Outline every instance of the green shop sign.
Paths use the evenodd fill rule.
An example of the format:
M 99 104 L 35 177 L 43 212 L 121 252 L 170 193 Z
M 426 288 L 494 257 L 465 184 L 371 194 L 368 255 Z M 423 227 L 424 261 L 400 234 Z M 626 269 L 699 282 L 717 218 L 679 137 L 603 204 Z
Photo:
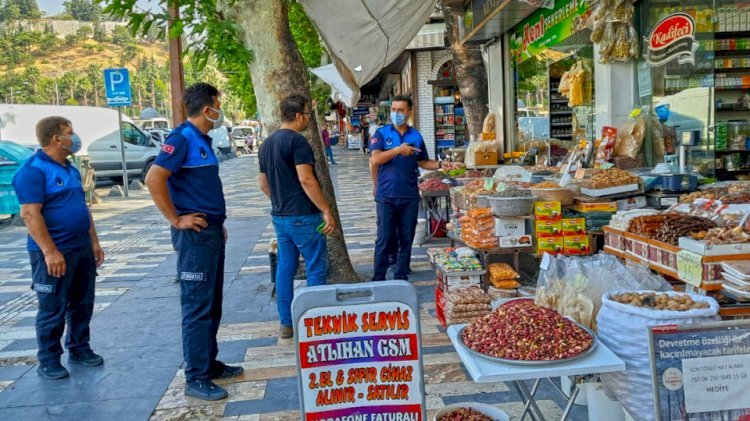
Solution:
M 585 22 L 588 16 L 588 0 L 556 0 L 553 9 L 540 8 L 519 24 L 511 32 L 511 53 L 515 61 L 519 63 L 563 41 L 585 27 Z

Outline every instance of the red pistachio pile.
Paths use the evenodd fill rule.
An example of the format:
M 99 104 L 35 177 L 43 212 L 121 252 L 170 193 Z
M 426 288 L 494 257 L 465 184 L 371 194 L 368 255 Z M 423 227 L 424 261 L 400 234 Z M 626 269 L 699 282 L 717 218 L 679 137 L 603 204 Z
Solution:
M 469 408 L 459 408 L 443 416 L 439 417 L 437 421 L 493 421 L 491 418 L 473 409 Z
M 528 361 L 550 361 L 570 358 L 580 354 L 592 346 L 594 340 L 590 334 L 554 310 L 538 306 L 529 300 L 508 306 L 502 306 L 492 313 L 475 321 L 464 329 L 463 340 L 468 347 L 478 352 L 494 357 L 506 359 Z
M 419 189 L 423 191 L 433 192 L 436 191 L 442 191 L 449 190 L 450 186 L 444 183 L 438 179 L 433 178 L 425 181 L 419 184 Z

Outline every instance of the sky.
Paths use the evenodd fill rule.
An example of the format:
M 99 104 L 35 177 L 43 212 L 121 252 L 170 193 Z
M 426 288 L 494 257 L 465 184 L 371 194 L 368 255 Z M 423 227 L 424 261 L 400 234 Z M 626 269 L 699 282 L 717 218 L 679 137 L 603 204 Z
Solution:
M 56 14 L 64 10 L 64 5 L 63 7 L 64 0 L 36 0 L 41 10 L 45 12 L 48 15 Z M 160 2 L 157 0 L 138 0 L 138 4 L 143 8 L 147 8 L 151 5 L 155 5 Z

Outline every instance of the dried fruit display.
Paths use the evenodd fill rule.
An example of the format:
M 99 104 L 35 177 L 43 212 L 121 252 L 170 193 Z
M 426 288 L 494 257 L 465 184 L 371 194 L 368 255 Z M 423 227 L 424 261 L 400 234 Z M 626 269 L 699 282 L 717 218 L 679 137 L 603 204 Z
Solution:
M 440 416 L 436 421 L 493 421 L 492 418 L 482 413 L 471 408 L 458 408 L 445 415 Z
M 463 341 L 466 346 L 475 351 L 488 356 L 502 359 L 522 361 L 555 361 L 571 358 L 579 355 L 592 347 L 595 339 L 591 334 L 570 320 L 562 316 L 554 310 L 538 306 L 531 301 L 524 301 L 508 306 L 502 306 L 492 313 L 467 326 L 463 332 Z
M 685 311 L 697 309 L 705 309 L 711 307 L 707 302 L 696 302 L 687 294 L 678 294 L 674 295 L 662 294 L 657 294 L 652 292 L 638 293 L 632 293 L 624 293 L 613 295 L 609 298 L 613 301 L 623 304 L 632 305 L 637 307 L 648 308 L 656 310 L 677 311 Z
M 718 227 L 716 222 L 703 217 L 689 216 L 682 215 L 676 218 L 667 219 L 655 234 L 654 239 L 673 245 L 677 245 L 679 241 L 679 237 L 688 236 L 692 234 Z
M 639 179 L 638 177 L 626 171 L 615 168 L 609 168 L 611 169 L 595 170 L 591 178 L 581 183 L 581 186 L 590 189 L 604 189 L 626 185 L 637 184 Z
M 677 214 L 660 214 L 658 215 L 649 215 L 636 217 L 632 219 L 628 228 L 627 231 L 637 234 L 645 236 L 650 238 L 654 237 L 664 223 L 669 219 L 679 218 L 681 216 Z
M 450 186 L 448 184 L 444 183 L 439 179 L 435 178 L 431 178 L 419 184 L 419 189 L 422 191 L 433 192 L 450 190 Z
M 562 188 L 558 183 L 550 181 L 544 181 L 534 185 L 534 188 L 539 189 L 558 189 Z
M 733 228 L 714 228 L 707 231 L 700 231 L 702 232 L 692 234 L 691 237 L 696 240 L 702 241 L 708 244 L 713 245 L 739 244 L 750 243 L 750 236 L 739 227 Z
M 509 264 L 505 263 L 493 263 L 488 266 L 488 268 L 490 275 L 490 279 L 494 281 L 513 280 L 517 279 L 519 275 Z

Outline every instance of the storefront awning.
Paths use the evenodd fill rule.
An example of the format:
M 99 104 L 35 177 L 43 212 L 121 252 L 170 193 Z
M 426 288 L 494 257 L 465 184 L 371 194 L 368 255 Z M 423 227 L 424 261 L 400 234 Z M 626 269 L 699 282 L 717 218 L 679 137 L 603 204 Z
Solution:
M 309 70 L 332 88 L 334 92 L 334 99 L 342 102 L 349 107 L 354 107 L 358 103 L 360 96 L 359 88 L 353 80 L 345 80 L 341 75 L 334 64 L 329 64 L 327 65 Z
M 370 81 L 385 67 L 398 57 L 398 56 L 415 37 L 433 12 L 435 7 L 435 0 L 346 0 L 299 0 L 332 54 L 334 63 L 338 62 L 344 66 L 337 68 L 343 79 L 352 79 L 359 88 Z
M 410 50 L 441 49 L 446 47 L 446 23 L 435 23 L 433 24 L 425 24 L 413 40 L 407 45 L 406 49 Z

